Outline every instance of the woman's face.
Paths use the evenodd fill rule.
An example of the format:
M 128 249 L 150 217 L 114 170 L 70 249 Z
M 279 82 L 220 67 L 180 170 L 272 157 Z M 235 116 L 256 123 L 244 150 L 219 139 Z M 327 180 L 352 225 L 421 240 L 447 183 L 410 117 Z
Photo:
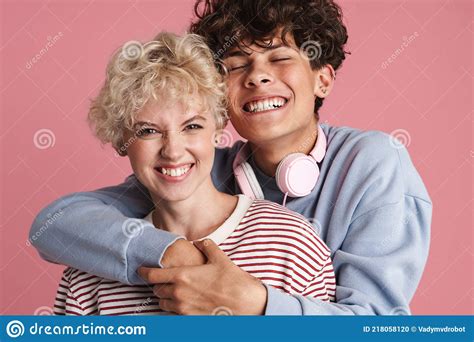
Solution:
M 174 103 L 164 106 L 156 101 L 151 101 L 138 113 L 134 129 L 126 133 L 124 137 L 129 146 L 127 152 L 133 171 L 142 184 L 146 186 L 154 200 L 179 201 L 187 199 L 202 187 L 206 187 L 212 184 L 210 173 L 213 165 L 215 149 L 216 122 L 212 113 L 205 112 L 196 107 L 187 110 L 182 104 Z

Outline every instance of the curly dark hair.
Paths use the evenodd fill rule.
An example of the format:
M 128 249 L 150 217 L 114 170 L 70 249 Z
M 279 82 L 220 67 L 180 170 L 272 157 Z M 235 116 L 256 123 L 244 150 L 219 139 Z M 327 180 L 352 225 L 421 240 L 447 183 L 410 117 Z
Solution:
M 304 48 L 304 44 L 316 44 L 318 58 L 310 58 L 312 69 L 318 69 L 329 63 L 336 71 L 340 66 L 345 58 L 344 46 L 348 38 L 346 27 L 343 23 L 341 8 L 332 0 L 197 0 L 194 10 L 198 20 L 191 24 L 190 31 L 204 37 L 213 52 L 216 59 L 224 58 L 226 51 L 236 46 L 242 48 L 244 40 L 247 46 L 254 44 L 263 47 L 269 47 L 276 32 L 281 29 L 281 38 L 284 44 L 288 44 L 286 40 L 287 34 L 291 34 L 298 48 Z M 322 105 L 323 99 L 317 98 L 315 102 L 315 114 Z M 311 46 L 307 45 L 309 50 Z

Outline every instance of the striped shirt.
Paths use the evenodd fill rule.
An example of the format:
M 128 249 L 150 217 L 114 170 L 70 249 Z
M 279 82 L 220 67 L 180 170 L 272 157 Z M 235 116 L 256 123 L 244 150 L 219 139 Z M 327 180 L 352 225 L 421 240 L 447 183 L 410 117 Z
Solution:
M 212 239 L 228 256 L 240 268 L 265 283 L 287 293 L 330 301 L 335 301 L 335 277 L 328 248 L 318 236 L 309 222 L 302 216 L 272 202 L 261 200 L 252 200 L 242 195 L 238 195 L 238 203 L 235 210 L 225 222 L 206 238 Z M 150 285 L 128 285 L 96 276 L 68 267 L 63 273 L 58 289 L 53 312 L 58 315 L 132 315 L 167 314 L 160 310 L 158 300 L 154 295 Z M 145 219 L 152 223 L 152 212 Z

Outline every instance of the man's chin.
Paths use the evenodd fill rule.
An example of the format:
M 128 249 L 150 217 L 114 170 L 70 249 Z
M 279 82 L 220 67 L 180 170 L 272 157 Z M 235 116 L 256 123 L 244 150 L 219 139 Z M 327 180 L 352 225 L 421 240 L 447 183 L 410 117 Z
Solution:
M 287 132 L 277 131 L 270 131 L 266 130 L 261 132 L 256 132 L 252 134 L 247 137 L 242 136 L 253 144 L 256 145 L 265 146 L 263 145 L 273 144 L 278 145 L 280 141 L 283 141 L 287 135 L 291 133 Z

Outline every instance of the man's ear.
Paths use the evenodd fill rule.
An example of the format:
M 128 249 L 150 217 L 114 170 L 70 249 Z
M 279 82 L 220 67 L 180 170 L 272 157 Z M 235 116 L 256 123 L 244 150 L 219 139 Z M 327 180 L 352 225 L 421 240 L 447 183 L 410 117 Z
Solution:
M 331 65 L 327 64 L 319 69 L 313 71 L 315 79 L 315 83 L 314 94 L 316 97 L 323 98 L 327 97 L 330 93 L 333 87 L 335 79 L 335 71 Z

